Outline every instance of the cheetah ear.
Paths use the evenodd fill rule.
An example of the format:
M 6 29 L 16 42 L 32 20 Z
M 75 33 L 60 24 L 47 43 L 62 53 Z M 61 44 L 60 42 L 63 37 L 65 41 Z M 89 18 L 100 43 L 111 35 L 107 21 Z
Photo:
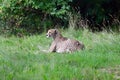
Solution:
M 56 30 L 55 28 L 55 34 L 59 33 L 58 32 L 57 28 Z

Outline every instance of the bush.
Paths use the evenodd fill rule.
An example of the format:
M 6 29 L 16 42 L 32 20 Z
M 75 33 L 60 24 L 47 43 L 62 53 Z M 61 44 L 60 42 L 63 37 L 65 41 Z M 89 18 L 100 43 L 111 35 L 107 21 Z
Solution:
M 66 19 L 66 14 L 68 10 L 69 12 L 69 7 L 68 2 L 70 2 L 70 0 L 65 0 L 67 1 L 61 0 L 55 0 L 57 1 L 51 0 L 53 1 L 45 0 L 40 1 L 36 0 L 28 0 L 30 1 L 26 0 L 6 0 L 2 2 L 2 20 L 3 20 L 8 23 L 5 24 L 9 25 L 9 29 L 13 30 L 12 31 L 12 32 L 16 30 L 17 29 L 21 28 L 25 29 L 30 32 L 32 33 L 40 31 L 38 32 L 40 32 L 47 28 L 49 28 L 51 26 L 55 25 L 60 22 L 53 22 L 56 21 L 60 21 L 62 19 Z M 54 17 L 54 21 L 53 19 Z
M 106 29 L 114 29 L 119 30 L 120 20 L 120 8 L 119 10 L 120 4 L 119 6 L 120 1 L 118 0 L 91 0 L 93 1 L 87 0 L 46 0 L 0 0 L 0 20 L 1 18 L 0 24 L 1 22 L 0 27 L 2 27 L 2 29 L 6 29 L 11 31 L 11 33 L 15 34 L 19 33 L 23 34 L 27 34 L 23 32 L 32 33 L 40 33 L 46 29 L 55 27 L 56 25 L 64 27 L 66 27 L 66 29 L 70 25 L 71 21 L 72 20 L 77 22 L 72 22 L 72 23 L 76 24 L 71 26 L 74 27 L 77 29 L 82 27 L 83 28 L 89 27 L 88 28 L 93 30 L 94 31 L 100 31 Z M 70 16 L 69 13 L 72 13 Z M 117 27 L 114 27 L 115 26 Z

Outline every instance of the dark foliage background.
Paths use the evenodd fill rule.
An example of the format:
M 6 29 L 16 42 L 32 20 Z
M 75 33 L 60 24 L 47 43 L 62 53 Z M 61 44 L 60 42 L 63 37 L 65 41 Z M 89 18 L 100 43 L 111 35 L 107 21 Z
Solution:
M 57 27 L 64 28 L 68 28 L 71 19 L 75 23 L 72 23 L 77 25 L 73 26 L 77 29 L 86 27 L 87 24 L 87 28 L 91 29 L 93 31 L 101 31 L 105 29 L 110 30 L 108 29 L 118 30 L 119 32 L 120 18 L 120 0 L 0 0 L 0 32 L 3 33 L 7 32 L 7 31 L 14 34 L 27 34 L 40 33 L 47 29 Z

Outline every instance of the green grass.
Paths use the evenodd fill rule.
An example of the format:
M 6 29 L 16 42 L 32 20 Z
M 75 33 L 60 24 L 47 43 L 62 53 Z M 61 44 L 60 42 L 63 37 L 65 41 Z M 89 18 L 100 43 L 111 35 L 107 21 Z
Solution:
M 28 36 L 23 37 L 25 38 L 18 38 L 14 36 L 10 37 L 6 37 L 0 36 L 0 80 L 114 80 L 117 78 L 114 76 L 119 76 L 120 72 L 119 68 L 118 71 L 118 75 L 114 73 L 116 72 L 110 73 L 106 71 L 102 71 L 102 69 L 106 69 L 106 70 L 110 67 L 114 68 L 115 67 L 120 65 L 120 35 L 116 33 L 106 33 L 108 32 L 93 33 L 86 30 L 82 31 L 76 31 L 78 32 L 73 31 L 69 31 L 65 30 L 66 31 L 62 31 L 64 35 L 70 38 L 76 39 L 84 43 L 86 47 L 84 51 L 80 51 L 72 53 L 73 54 L 65 53 L 61 54 L 57 53 L 46 53 L 42 51 L 44 50 L 48 50 L 50 43 L 53 39 L 47 39 L 44 33 L 40 35 Z

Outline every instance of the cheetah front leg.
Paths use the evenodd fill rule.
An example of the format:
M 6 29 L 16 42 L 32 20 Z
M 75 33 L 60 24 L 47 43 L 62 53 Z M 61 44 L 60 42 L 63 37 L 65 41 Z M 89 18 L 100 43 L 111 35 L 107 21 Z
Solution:
M 56 52 L 56 45 L 53 43 L 52 43 L 49 49 L 49 52 Z

